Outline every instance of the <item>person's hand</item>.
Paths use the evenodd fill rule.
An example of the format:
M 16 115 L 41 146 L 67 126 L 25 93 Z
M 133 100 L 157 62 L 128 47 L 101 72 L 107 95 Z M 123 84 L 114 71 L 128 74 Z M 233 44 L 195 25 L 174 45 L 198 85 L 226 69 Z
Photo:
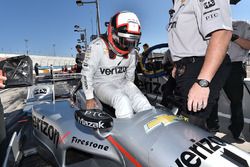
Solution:
M 204 88 L 204 87 L 199 86 L 198 83 L 194 83 L 190 90 L 189 89 L 187 104 L 189 112 L 190 111 L 196 112 L 206 108 L 208 101 L 208 99 L 210 91 L 209 87 Z
M 174 64 L 174 66 L 171 73 L 172 77 L 175 78 L 176 76 L 176 66 Z
M 4 76 L 2 76 L 2 71 L 0 69 L 0 87 L 1 89 L 5 87 L 5 84 L 4 86 L 3 81 L 5 81 L 7 78 Z
M 95 109 L 97 107 L 97 103 L 96 103 L 95 99 L 88 99 L 90 100 L 86 100 L 86 109 Z
M 5 57 L 0 57 L 0 61 L 2 61 L 6 59 Z
M 3 80 L 4 81 L 8 79 L 4 76 L 3 75 L 2 70 L 0 70 L 0 89 L 4 88 L 6 86 L 3 84 Z M 5 57 L 0 57 L 0 61 L 2 61 L 6 59 Z

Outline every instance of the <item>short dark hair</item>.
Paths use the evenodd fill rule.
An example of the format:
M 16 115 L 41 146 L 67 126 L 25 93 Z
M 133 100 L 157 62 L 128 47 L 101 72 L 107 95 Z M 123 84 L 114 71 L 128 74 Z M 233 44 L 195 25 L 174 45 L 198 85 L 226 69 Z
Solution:
M 142 45 L 144 46 L 142 47 L 147 47 L 148 49 L 149 45 L 146 43 Z
M 76 45 L 75 48 L 78 49 L 76 48 L 81 48 L 81 46 L 80 45 Z

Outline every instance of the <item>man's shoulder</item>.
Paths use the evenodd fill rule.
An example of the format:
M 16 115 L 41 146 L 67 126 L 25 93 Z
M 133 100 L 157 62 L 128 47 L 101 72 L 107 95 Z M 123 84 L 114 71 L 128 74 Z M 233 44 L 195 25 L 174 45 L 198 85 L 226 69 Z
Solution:
M 106 46 L 105 41 L 100 37 L 97 38 L 90 42 L 90 46 Z
M 92 54 L 98 53 L 98 55 L 101 54 L 100 56 L 104 54 L 107 54 L 108 52 L 108 48 L 105 42 L 102 38 L 98 37 L 98 38 L 92 41 L 91 42 L 88 47 L 85 53 L 85 58 L 88 57 Z
M 250 25 L 248 21 L 238 20 L 237 21 L 233 21 L 233 25 L 236 26 L 250 26 Z

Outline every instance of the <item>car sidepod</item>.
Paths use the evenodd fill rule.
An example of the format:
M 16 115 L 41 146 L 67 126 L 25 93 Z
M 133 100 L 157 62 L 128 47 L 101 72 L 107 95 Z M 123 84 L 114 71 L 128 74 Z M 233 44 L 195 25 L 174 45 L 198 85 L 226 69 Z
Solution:
M 86 127 L 82 126 L 75 121 L 74 114 L 75 108 L 71 107 L 69 100 L 62 100 L 55 103 L 51 102 L 45 102 L 34 106 L 33 108 L 32 115 L 34 132 L 34 136 L 47 147 L 54 156 L 56 160 L 58 165 L 63 167 L 69 165 L 67 156 L 69 151 L 73 149 L 74 153 L 73 158 L 79 156 L 78 154 L 85 154 L 92 155 L 113 161 L 116 164 L 122 164 L 121 158 L 113 146 L 108 140 L 98 137 L 93 129 Z M 84 161 L 84 159 L 81 160 Z
M 152 166 L 150 167 L 183 166 L 218 166 L 218 164 L 223 164 L 223 166 L 249 166 L 250 156 L 245 152 L 225 142 L 219 138 L 195 126 L 190 124 L 181 118 L 180 118 L 160 109 L 154 109 L 150 111 L 146 111 L 136 114 L 132 119 L 118 119 L 114 120 L 113 137 L 126 151 L 132 158 L 132 159 L 124 153 L 122 153 L 127 164 L 134 164 L 131 166 Z

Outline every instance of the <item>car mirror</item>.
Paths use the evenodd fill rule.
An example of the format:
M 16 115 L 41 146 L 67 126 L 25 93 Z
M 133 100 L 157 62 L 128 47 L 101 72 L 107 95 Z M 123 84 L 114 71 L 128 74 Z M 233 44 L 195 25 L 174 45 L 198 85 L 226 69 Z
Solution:
M 3 75 L 7 77 L 7 80 L 3 83 L 6 85 L 5 88 L 12 88 L 29 86 L 33 85 L 33 67 L 31 58 L 29 56 L 21 55 L 23 56 L 10 57 L 0 62 L 0 70 L 2 70 L 3 74 Z

